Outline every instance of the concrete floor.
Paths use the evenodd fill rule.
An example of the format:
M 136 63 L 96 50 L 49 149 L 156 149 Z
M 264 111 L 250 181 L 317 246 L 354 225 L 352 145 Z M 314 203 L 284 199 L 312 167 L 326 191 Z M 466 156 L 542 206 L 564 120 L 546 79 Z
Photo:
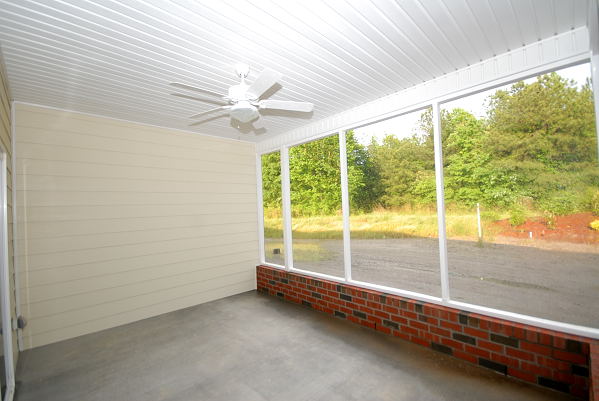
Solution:
M 18 384 L 16 400 L 70 401 L 109 400 L 145 401 L 162 400 L 258 401 L 271 400 L 293 401 L 298 400 L 487 400 L 554 400 L 570 398 L 561 394 L 516 381 L 413 344 L 360 327 L 272 297 L 249 292 L 123 326 L 23 352 L 20 357 L 17 375 Z

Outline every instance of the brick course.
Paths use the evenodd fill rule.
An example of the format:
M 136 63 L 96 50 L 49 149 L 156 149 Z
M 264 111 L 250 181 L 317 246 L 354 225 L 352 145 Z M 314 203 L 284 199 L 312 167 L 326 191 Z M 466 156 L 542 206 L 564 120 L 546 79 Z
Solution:
M 260 292 L 278 297 L 354 323 L 428 347 L 438 351 L 521 380 L 571 394 L 579 398 L 599 401 L 599 341 L 592 339 L 459 310 L 440 305 L 426 303 L 395 295 L 290 272 L 267 266 L 257 266 L 257 287 Z M 594 364 L 591 370 L 591 360 Z

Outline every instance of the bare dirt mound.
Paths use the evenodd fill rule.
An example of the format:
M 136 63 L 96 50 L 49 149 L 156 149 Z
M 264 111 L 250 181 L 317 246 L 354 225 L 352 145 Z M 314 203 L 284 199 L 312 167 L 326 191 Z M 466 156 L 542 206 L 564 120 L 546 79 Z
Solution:
M 494 223 L 499 230 L 499 236 L 527 239 L 532 234 L 532 238 L 536 240 L 540 240 L 592 244 L 599 244 L 599 231 L 590 228 L 590 223 L 599 218 L 588 212 L 556 217 L 553 225 L 548 224 L 547 219 L 543 217 L 534 218 L 527 220 L 524 224 L 512 227 L 508 219 L 498 221 Z

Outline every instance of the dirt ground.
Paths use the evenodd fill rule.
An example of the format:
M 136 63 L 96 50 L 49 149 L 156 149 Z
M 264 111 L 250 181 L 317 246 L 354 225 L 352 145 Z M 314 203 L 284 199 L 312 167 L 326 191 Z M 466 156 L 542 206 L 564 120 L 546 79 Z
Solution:
M 572 244 L 568 248 L 559 243 L 544 241 L 545 247 L 534 247 L 520 239 L 512 237 L 511 244 L 485 244 L 481 247 L 477 242 L 454 240 L 448 240 L 448 253 L 451 299 L 558 321 L 599 328 L 599 244 Z M 436 296 L 440 296 L 439 259 L 437 239 L 412 238 L 398 239 L 351 240 L 353 279 Z M 339 240 L 294 240 L 294 244 L 310 244 L 319 246 L 325 250 L 324 257 L 319 260 L 296 261 L 294 267 L 343 277 L 343 242 Z M 283 264 L 280 255 L 267 255 L 267 261 Z
M 540 217 L 528 220 L 524 224 L 514 227 L 512 227 L 508 220 L 502 220 L 494 223 L 501 231 L 499 235 L 503 237 L 509 237 L 527 239 L 531 237 L 536 240 L 566 242 L 571 243 L 599 245 L 599 231 L 590 228 L 590 222 L 599 219 L 599 217 L 589 212 L 562 216 L 555 216 L 553 224 L 549 223 L 546 218 Z

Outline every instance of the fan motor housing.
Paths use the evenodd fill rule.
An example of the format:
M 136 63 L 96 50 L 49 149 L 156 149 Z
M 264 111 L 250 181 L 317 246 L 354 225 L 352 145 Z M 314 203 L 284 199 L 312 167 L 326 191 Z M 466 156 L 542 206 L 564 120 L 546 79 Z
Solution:
M 258 109 L 254 106 L 247 100 L 240 100 L 230 108 L 230 116 L 238 120 L 243 123 L 246 123 L 251 121 L 258 117 L 259 115 Z

